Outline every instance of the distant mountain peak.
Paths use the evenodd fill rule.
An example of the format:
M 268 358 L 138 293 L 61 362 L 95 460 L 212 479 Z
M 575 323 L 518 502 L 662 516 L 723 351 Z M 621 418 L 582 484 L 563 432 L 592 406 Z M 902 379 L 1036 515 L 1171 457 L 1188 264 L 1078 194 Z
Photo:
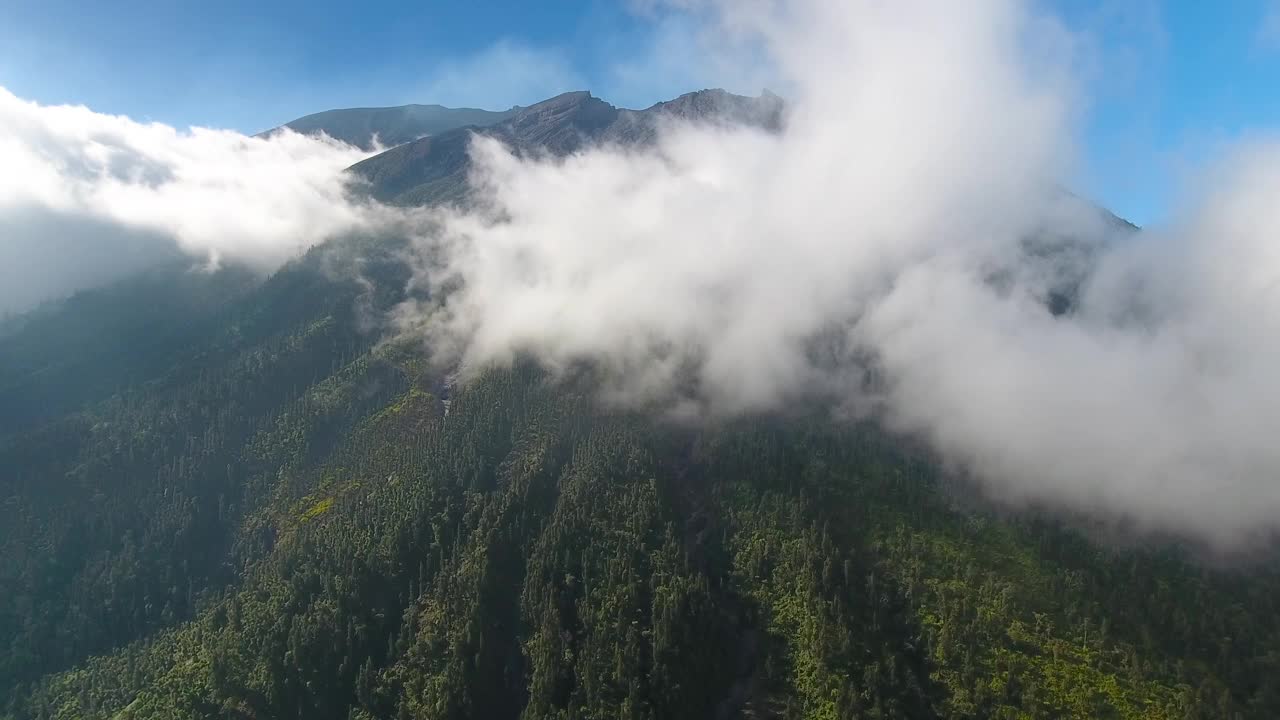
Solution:
M 542 107 L 571 105 L 584 103 L 593 100 L 599 101 L 599 99 L 594 97 L 589 90 L 578 90 L 574 91 L 568 91 L 539 102 L 529 106 L 524 109 L 530 109 Z
M 458 200 L 467 193 L 466 174 L 469 167 L 468 146 L 472 131 L 498 139 L 518 153 L 533 151 L 563 156 L 600 143 L 640 148 L 655 143 L 662 125 L 673 120 L 728 127 L 745 126 L 774 131 L 781 129 L 784 105 L 779 97 L 767 92 L 758 97 L 738 96 L 719 87 L 686 93 L 642 110 L 621 109 L 584 90 L 567 92 L 525 107 L 515 108 L 508 117 L 487 127 L 456 130 L 410 142 L 352 166 L 351 171 L 367 180 L 372 196 L 382 201 L 409 205 Z
M 642 112 L 660 114 L 697 122 L 711 122 L 717 124 L 755 126 L 775 131 L 781 129 L 784 102 L 780 97 L 766 90 L 758 97 L 738 95 L 719 88 L 711 88 L 683 94 L 672 100 L 657 103 Z
M 502 124 L 502 128 L 511 132 L 525 142 L 542 146 L 553 152 L 570 152 L 577 149 L 584 140 L 606 128 L 617 119 L 619 112 L 618 108 L 593 96 L 588 90 L 565 93 L 522 109 Z
M 517 106 L 505 111 L 492 111 L 473 108 L 451 108 L 436 104 L 412 104 L 403 106 L 346 108 L 325 111 L 301 117 L 269 131 L 259 134 L 264 136 L 288 128 L 303 134 L 325 134 L 333 138 L 366 150 L 374 150 L 377 146 L 394 147 L 427 136 L 436 135 L 467 126 L 484 127 L 503 121 L 517 113 L 521 108 Z

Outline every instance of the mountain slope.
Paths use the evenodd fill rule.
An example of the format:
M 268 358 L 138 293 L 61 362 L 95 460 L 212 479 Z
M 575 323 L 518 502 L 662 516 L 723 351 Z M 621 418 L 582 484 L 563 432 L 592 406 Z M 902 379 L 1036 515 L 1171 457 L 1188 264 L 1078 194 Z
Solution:
M 931 718 L 1265 718 L 1280 714 L 1280 576 L 1272 564 L 1243 571 L 1201 565 L 1174 546 L 1101 546 L 1049 514 L 1006 515 L 982 506 L 915 447 L 867 425 L 834 424 L 822 407 L 691 428 L 596 404 L 590 372 L 554 378 L 526 362 L 493 369 L 457 388 L 416 341 L 383 337 L 369 325 L 406 296 L 399 238 L 352 238 L 317 248 L 261 283 L 233 274 L 145 277 L 54 305 L 7 325 L 0 340 L 0 390 L 8 423 L 0 433 L 0 718 Z M 562 96 L 519 113 L 492 130 L 530 150 L 571 151 L 592 140 L 651 143 L 655 117 L 676 112 L 722 122 L 773 122 L 758 101 L 695 93 L 647 111 L 622 111 L 585 94 Z M 379 156 L 384 191 L 400 201 L 464 192 L 467 131 L 419 141 Z
M 673 119 L 754 126 L 776 130 L 782 125 L 782 101 L 768 92 L 757 98 L 742 97 L 719 90 L 702 90 L 639 111 L 620 109 L 584 91 L 567 93 L 516 111 L 511 117 L 482 130 L 460 129 L 407 143 L 356 164 L 350 170 L 370 183 L 370 195 L 379 201 L 406 206 L 458 200 L 467 192 L 468 147 L 474 132 L 499 140 L 517 152 L 546 151 L 556 155 L 566 155 L 594 143 L 614 143 L 627 146 L 642 146 L 653 142 L 661 122 Z
M 503 111 L 492 111 L 469 108 L 449 108 L 438 105 L 406 105 L 390 107 L 336 109 L 304 116 L 281 125 L 303 134 L 318 134 L 322 132 L 336 139 L 366 150 L 373 150 L 376 142 L 384 147 L 392 147 L 424 137 L 468 126 L 482 127 L 491 125 L 511 117 L 519 108 Z M 277 128 L 262 134 L 274 132 Z
M 1271 573 L 1248 579 L 1198 568 L 1172 553 L 1104 550 L 1045 518 L 1015 523 L 952 508 L 935 472 L 868 428 L 833 428 L 821 417 L 750 421 L 689 433 L 626 414 L 602 413 L 589 401 L 589 385 L 555 385 L 527 366 L 489 374 L 454 397 L 446 416 L 429 377 L 415 372 L 412 348 L 386 349 L 359 358 L 314 386 L 247 445 L 259 461 L 284 463 L 256 479 L 258 503 L 238 523 L 232 555 L 242 577 L 232 588 L 197 601 L 195 620 L 40 683 L 14 711 L 20 716 L 157 717 L 853 717 L 1263 717 L 1275 705 L 1276 579 Z M 378 366 L 398 389 L 363 405 L 353 402 Z M 337 420 L 341 433 L 317 434 Z
M 48 304 L 23 316 L 6 331 L 0 330 L 0 439 L 105 397 L 133 383 L 150 378 L 177 362 L 183 350 L 202 342 L 204 333 L 217 329 L 225 319 L 220 314 L 221 306 L 251 289 L 255 283 L 251 273 L 236 268 L 216 273 L 192 273 L 186 263 L 173 263 L 148 270 L 125 281 L 80 293 L 64 302 Z M 92 355 L 81 352 L 84 347 L 94 347 Z

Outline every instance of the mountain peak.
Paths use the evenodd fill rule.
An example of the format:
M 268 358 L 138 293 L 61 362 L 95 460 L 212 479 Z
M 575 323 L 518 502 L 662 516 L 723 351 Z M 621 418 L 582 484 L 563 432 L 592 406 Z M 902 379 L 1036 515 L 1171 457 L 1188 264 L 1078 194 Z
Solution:
M 595 97 L 588 91 L 575 91 L 562 94 L 520 110 L 500 126 L 523 142 L 540 146 L 557 153 L 572 152 L 582 145 L 585 139 L 596 135 L 612 124 L 618 116 L 619 110 L 612 105 Z
M 496 138 L 517 152 L 544 152 L 562 157 L 599 143 L 643 148 L 656 142 L 661 127 L 671 119 L 722 126 L 748 126 L 777 131 L 781 126 L 782 100 L 771 94 L 754 97 L 735 95 L 719 87 L 691 92 L 642 110 L 620 109 L 584 90 L 563 93 L 530 106 L 514 109 L 508 118 L 489 127 L 472 129 L 481 134 Z M 352 166 L 352 171 L 368 180 L 372 196 L 382 201 L 403 204 L 419 204 L 460 199 L 465 194 L 470 131 L 460 130 L 408 143 Z
M 300 133 L 316 135 L 323 133 L 335 139 L 365 150 L 373 150 L 376 146 L 393 147 L 430 135 L 436 135 L 465 126 L 487 127 L 512 117 L 520 108 L 516 107 L 506 111 L 492 111 L 473 108 L 450 108 L 436 104 L 409 104 L 404 106 L 344 108 L 325 111 L 301 117 L 261 134 L 268 135 L 286 127 Z
M 597 100 L 589 90 L 577 90 L 575 91 L 568 91 L 531 105 L 524 109 L 531 109 L 546 106 L 564 106 L 581 104 L 590 100 Z
M 582 90 L 563 93 L 548 99 L 523 108 L 519 108 L 512 117 L 512 121 L 518 123 L 524 118 L 534 117 L 538 118 L 575 116 L 583 112 L 592 113 L 605 113 L 617 110 L 614 106 L 592 95 L 589 91 Z
M 766 89 L 759 97 L 738 95 L 719 88 L 710 88 L 683 94 L 673 100 L 657 103 L 641 112 L 670 116 L 692 121 L 755 126 L 775 131 L 781 128 L 784 100 Z

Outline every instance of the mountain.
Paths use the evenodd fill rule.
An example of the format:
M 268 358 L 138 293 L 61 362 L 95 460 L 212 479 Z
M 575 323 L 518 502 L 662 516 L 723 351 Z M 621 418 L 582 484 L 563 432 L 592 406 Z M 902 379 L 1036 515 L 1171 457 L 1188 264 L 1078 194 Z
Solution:
M 643 110 L 620 109 L 584 91 L 566 93 L 514 112 L 511 116 L 487 128 L 454 130 L 401 145 L 354 165 L 350 171 L 368 181 L 372 198 L 392 204 L 413 205 L 455 200 L 465 195 L 468 163 L 467 149 L 473 132 L 496 138 L 517 152 L 546 151 L 563 156 L 592 143 L 613 143 L 637 147 L 654 142 L 657 129 L 664 120 L 677 119 L 716 123 L 749 125 L 776 130 L 782 125 L 783 102 L 768 92 L 755 99 L 716 89 L 689 93 Z
M 469 108 L 449 108 L 438 105 L 411 105 L 389 107 L 336 109 L 308 115 L 281 125 L 303 134 L 324 133 L 336 139 L 366 150 L 375 150 L 375 141 L 383 147 L 391 147 L 468 126 L 482 127 L 492 125 L 510 117 L 520 108 L 516 107 L 506 111 L 492 111 Z M 276 128 L 262 134 L 269 134 L 281 128 Z
M 354 237 L 319 246 L 263 281 L 229 268 L 207 274 L 162 267 L 0 325 L 0 718 L 22 718 L 357 718 L 1267 718 L 1280 716 L 1280 577 L 1273 564 L 1242 570 L 1205 564 L 1176 544 L 1105 544 L 1052 513 L 990 509 L 913 444 L 868 424 L 833 424 L 821 407 L 693 427 L 597 404 L 590 372 L 552 377 L 527 361 L 490 369 L 462 386 L 429 363 L 419 341 L 385 336 L 369 326 L 406 297 L 401 237 Z M 650 142 L 655 117 L 685 112 L 713 122 L 778 123 L 775 99 L 741 99 L 698 92 L 644 111 L 621 110 L 581 92 L 528 107 L 488 130 L 529 150 L 569 151 L 591 141 Z M 383 195 L 403 202 L 459 192 L 467 130 L 401 146 L 357 167 Z

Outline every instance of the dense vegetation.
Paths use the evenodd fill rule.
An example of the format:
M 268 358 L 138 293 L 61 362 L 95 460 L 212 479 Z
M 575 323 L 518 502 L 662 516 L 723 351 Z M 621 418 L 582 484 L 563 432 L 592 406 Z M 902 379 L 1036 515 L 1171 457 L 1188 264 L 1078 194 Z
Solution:
M 0 389 L 5 397 L 0 456 L 0 711 L 10 718 L 873 718 L 970 717 L 1265 718 L 1280 715 L 1280 580 L 1270 567 L 1213 570 L 1168 547 L 1109 548 L 1039 514 L 1002 517 L 969 501 L 918 453 L 871 427 L 833 424 L 819 411 L 691 428 L 595 405 L 588 376 L 550 380 L 530 365 L 493 369 L 456 389 L 425 365 L 422 348 L 369 331 L 369 316 L 397 301 L 403 278 L 389 246 L 360 248 L 365 284 L 343 279 L 343 252 L 317 250 L 258 286 L 232 273 L 179 281 L 160 274 L 82 296 L 7 327 L 0 353 Z M 154 300 L 179 285 L 187 302 Z
M 529 362 L 488 370 L 456 386 L 415 340 L 391 336 L 378 320 L 404 298 L 407 276 L 396 240 L 365 238 L 318 248 L 264 281 L 229 269 L 209 274 L 171 266 L 0 322 L 0 718 L 285 718 L 366 720 L 400 718 L 1280 718 L 1280 578 L 1274 559 L 1231 569 L 1196 561 L 1172 543 L 1106 543 L 1045 512 L 996 512 L 909 444 L 866 425 L 833 422 L 821 407 L 692 427 L 595 403 L 590 372 L 551 379 Z M 521 110 L 491 130 L 519 147 L 573 148 L 589 129 L 612 141 L 652 139 L 647 117 L 576 93 Z M 408 144 L 357 166 L 375 196 L 413 203 L 465 195 L 465 132 Z M 775 99 L 748 101 L 713 92 L 691 94 L 650 110 L 682 117 L 724 107 L 755 122 L 775 116 Z M 1046 302 L 1054 313 L 1070 309 L 1071 285 Z M 1031 248 L 1053 262 L 1060 247 Z

